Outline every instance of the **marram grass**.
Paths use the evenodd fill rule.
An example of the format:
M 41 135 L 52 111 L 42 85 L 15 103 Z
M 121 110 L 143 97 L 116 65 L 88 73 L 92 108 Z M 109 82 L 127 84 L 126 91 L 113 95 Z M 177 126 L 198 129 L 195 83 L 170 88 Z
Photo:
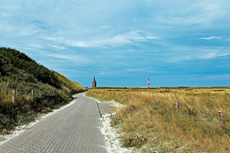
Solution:
M 141 143 L 143 152 L 155 152 L 153 151 L 162 152 L 230 152 L 230 88 L 167 88 L 169 89 L 161 88 L 155 89 L 93 89 L 88 92 L 87 95 L 103 100 L 115 100 L 126 105 L 126 107 L 117 110 L 116 116 L 112 118 L 112 125 L 118 128 L 120 133 L 124 133 L 123 146 L 140 148 L 140 143 L 134 143 L 135 135 L 141 135 L 145 141 Z M 219 112 L 217 111 L 221 111 L 223 115 L 221 120 Z M 176 110 L 176 103 L 179 103 L 179 108 Z

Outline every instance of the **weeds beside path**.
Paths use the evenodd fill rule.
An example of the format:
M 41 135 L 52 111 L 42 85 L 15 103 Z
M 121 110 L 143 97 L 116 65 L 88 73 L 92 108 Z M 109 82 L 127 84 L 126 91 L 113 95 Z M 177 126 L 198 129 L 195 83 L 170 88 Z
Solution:
M 50 112 L 67 103 L 73 99 L 71 94 L 82 92 L 87 89 L 76 82 L 70 80 L 64 76 L 56 72 L 52 71 L 45 67 L 37 63 L 37 62 L 26 55 L 14 49 L 0 47 L 0 134 L 10 134 L 13 129 L 17 126 L 28 123 L 35 120 L 35 118 L 39 116 L 40 113 L 45 113 Z
M 101 100 L 110 101 L 115 100 L 127 106 L 116 111 L 116 116 L 112 117 L 111 125 L 120 129 L 120 132 L 124 132 L 125 134 L 123 138 L 123 147 L 130 147 L 141 148 L 145 152 L 152 152 L 156 151 L 161 152 L 230 152 L 230 89 L 228 88 L 160 88 L 156 89 L 92 89 L 86 94 L 89 96 L 95 97 Z M 223 116 L 221 119 L 219 111 L 221 110 Z M 179 109 L 176 108 L 176 103 L 179 103 Z
M 17 137 L 4 144 L 0 146 L 0 153 L 4 153 L 9 152 L 14 153 L 23 152 L 28 153 L 32 152 L 37 153 L 45 152 L 43 153 L 58 152 L 72 153 L 75 152 L 84 152 L 91 153 L 96 152 L 103 153 L 107 152 L 105 144 L 104 137 L 100 131 L 100 127 L 102 127 L 100 120 L 99 121 L 100 116 L 98 112 L 97 106 L 95 101 L 89 98 L 84 97 L 82 93 L 74 95 L 75 99 L 73 104 L 65 108 L 50 116 L 23 133 Z

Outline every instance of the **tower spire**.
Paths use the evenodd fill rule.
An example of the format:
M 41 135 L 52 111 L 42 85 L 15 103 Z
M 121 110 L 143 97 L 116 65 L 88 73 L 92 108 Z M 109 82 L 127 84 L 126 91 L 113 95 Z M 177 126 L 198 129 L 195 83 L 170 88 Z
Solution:
M 95 74 L 92 82 L 92 87 L 96 87 L 96 85 Z

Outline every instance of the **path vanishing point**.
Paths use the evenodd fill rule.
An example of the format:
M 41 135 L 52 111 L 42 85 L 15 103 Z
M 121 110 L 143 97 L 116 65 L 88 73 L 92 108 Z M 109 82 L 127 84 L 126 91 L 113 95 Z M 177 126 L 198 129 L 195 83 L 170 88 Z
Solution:
M 44 119 L 18 136 L 14 138 L 0 146 L 0 153 L 102 153 L 107 152 L 106 147 L 104 135 L 102 134 L 100 130 L 103 126 L 100 120 L 100 115 L 98 109 L 97 102 L 90 98 L 84 96 L 82 92 L 78 94 L 74 95 L 75 99 L 73 104 L 59 111 Z

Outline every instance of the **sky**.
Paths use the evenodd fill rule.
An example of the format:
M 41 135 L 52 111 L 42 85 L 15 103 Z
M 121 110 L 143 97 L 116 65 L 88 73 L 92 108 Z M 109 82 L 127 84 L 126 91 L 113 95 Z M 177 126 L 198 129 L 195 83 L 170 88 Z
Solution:
M 96 77 L 97 85 L 101 87 L 147 87 L 147 78 L 150 78 L 150 87 L 194 86 L 230 86 L 230 0 L 132 0 L 51 0 L 41 0 L 37 1 L 25 0 L 0 0 L 0 47 L 9 47 L 23 52 L 41 64 L 52 70 L 59 72 L 72 80 L 76 81 L 86 87 L 91 87 L 94 74 Z

